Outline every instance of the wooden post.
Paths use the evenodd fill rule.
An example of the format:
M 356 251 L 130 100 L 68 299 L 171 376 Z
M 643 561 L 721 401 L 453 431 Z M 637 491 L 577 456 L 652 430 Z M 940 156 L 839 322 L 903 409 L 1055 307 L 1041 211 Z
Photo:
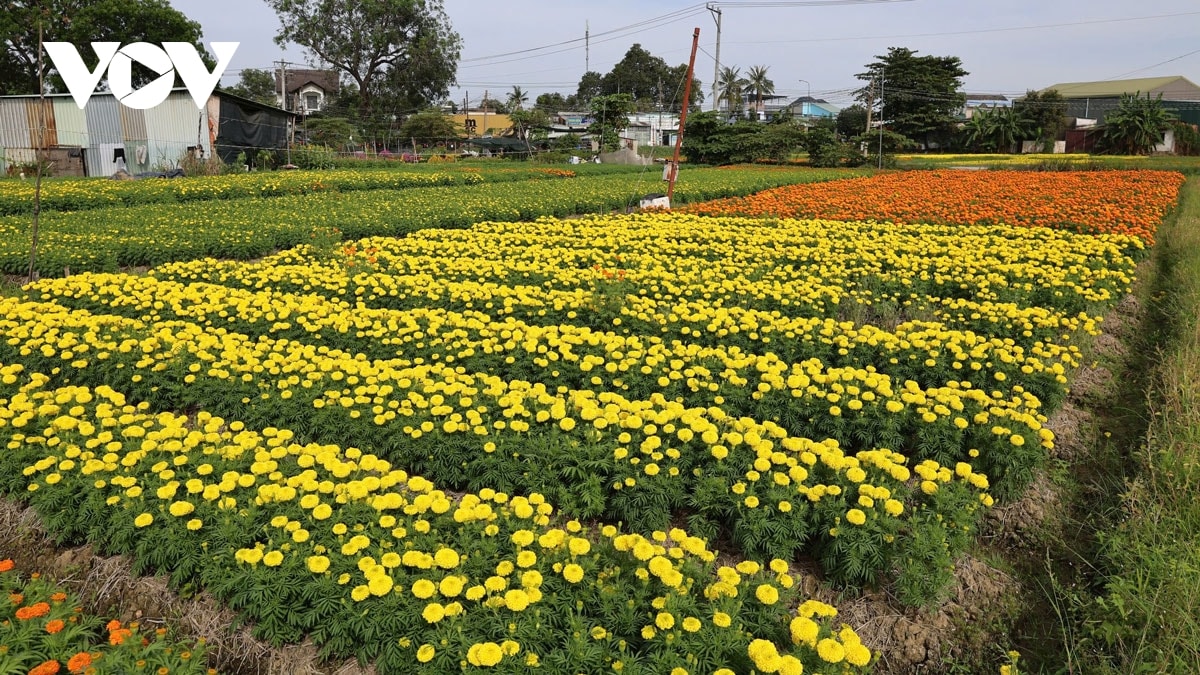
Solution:
M 690 91 L 693 79 L 694 65 L 700 31 L 697 26 L 694 30 L 693 40 L 684 89 L 677 140 L 675 144 L 668 187 L 668 203 L 672 203 L 674 185 L 677 177 L 682 140 L 690 99 Z

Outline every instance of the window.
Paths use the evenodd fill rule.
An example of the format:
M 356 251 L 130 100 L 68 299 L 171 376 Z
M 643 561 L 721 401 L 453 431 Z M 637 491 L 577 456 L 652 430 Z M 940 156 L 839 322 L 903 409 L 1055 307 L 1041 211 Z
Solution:
M 305 106 L 307 110 L 311 111 L 319 109 L 320 98 L 318 94 L 314 93 L 307 93 L 305 96 Z

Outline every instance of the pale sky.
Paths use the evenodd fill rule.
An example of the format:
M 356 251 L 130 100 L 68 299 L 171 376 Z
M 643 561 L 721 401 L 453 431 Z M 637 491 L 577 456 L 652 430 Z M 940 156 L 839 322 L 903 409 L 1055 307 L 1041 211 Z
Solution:
M 1200 5 L 1194 0 L 924 0 L 894 1 L 810 0 L 803 2 L 715 2 L 722 11 L 720 63 L 747 70 L 753 65 L 766 65 L 779 95 L 813 95 L 844 106 L 851 103 L 850 91 L 862 85 L 853 76 L 891 46 L 911 48 L 924 55 L 957 56 L 970 75 L 965 78 L 965 90 L 972 93 L 997 93 L 1014 96 L 1060 82 L 1180 75 L 1200 84 Z M 694 26 L 701 30 L 695 69 L 710 108 L 717 23 L 704 5 L 681 0 L 584 2 L 576 0 L 506 0 L 502 2 L 444 1 L 453 29 L 463 37 L 463 52 L 451 98 L 460 103 L 467 92 L 474 103 L 487 91 L 500 100 L 517 84 L 534 97 L 544 92 L 574 93 L 587 62 L 592 70 L 605 74 L 635 42 L 673 66 L 687 61 Z M 205 41 L 237 41 L 242 43 L 222 83 L 234 84 L 242 67 L 270 68 L 276 59 L 305 62 L 304 52 L 293 44 L 284 51 L 273 42 L 280 22 L 262 0 L 171 0 L 172 5 L 203 25 Z M 584 27 L 590 28 L 590 46 L 585 57 Z

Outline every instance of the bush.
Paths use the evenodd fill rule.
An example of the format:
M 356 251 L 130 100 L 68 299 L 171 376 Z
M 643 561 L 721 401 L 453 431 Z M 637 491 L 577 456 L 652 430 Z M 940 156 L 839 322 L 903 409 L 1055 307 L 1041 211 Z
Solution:
M 302 169 L 331 169 L 335 167 L 336 155 L 333 149 L 326 146 L 300 146 L 292 149 L 292 163 Z

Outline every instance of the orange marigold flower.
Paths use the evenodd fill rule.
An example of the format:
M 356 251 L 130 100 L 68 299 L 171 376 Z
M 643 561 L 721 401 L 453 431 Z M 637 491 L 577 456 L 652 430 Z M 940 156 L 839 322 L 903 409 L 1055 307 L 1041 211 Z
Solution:
M 21 620 L 26 620 L 34 618 L 39 618 L 49 613 L 50 609 L 50 605 L 45 602 L 40 602 L 30 606 L 19 608 L 16 612 L 16 617 Z
M 128 637 L 132 635 L 132 631 L 128 629 L 120 628 L 110 632 L 109 639 L 109 644 L 115 646 L 123 644 L 124 640 Z
M 17 593 L 12 593 L 8 596 L 13 605 L 20 605 L 24 602 L 24 598 L 23 594 Z
M 63 630 L 65 623 L 60 619 L 55 619 L 48 622 L 45 627 L 47 633 L 55 634 Z
M 55 592 L 51 597 L 51 601 L 57 603 L 61 603 L 67 599 L 67 594 L 63 592 Z
M 60 671 L 61 665 L 57 660 L 49 660 L 40 664 L 29 671 L 29 675 L 54 675 Z
M 84 651 L 76 654 L 67 662 L 67 667 L 70 673 L 81 673 L 93 663 L 92 655 L 88 652 Z
M 120 629 L 122 625 L 119 620 L 113 619 L 106 625 L 106 630 L 110 632 Z
M 11 570 L 15 567 L 15 562 L 11 559 L 0 560 L 0 573 L 7 572 Z

